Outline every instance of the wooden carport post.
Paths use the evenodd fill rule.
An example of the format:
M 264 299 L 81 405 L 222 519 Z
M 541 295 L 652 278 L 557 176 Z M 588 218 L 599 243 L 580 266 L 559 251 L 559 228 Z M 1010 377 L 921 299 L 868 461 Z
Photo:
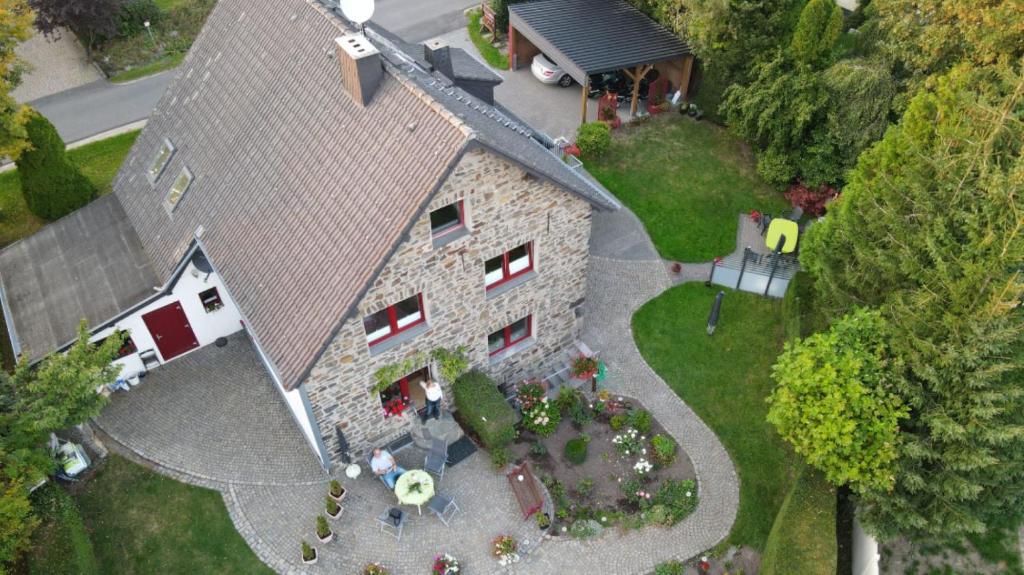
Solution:
M 589 89 L 589 75 L 588 75 L 585 82 L 581 86 L 581 125 L 587 123 L 587 104 Z
M 630 113 L 632 118 L 636 116 L 640 84 L 641 81 L 649 72 L 654 67 L 652 63 L 635 67 L 634 72 L 627 69 L 622 70 L 633 80 L 633 86 Z

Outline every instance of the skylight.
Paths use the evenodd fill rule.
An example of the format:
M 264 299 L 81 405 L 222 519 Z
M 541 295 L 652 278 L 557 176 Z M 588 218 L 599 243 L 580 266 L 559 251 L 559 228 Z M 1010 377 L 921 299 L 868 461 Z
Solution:
M 187 167 L 182 167 L 181 171 L 171 187 L 165 199 L 166 206 L 169 212 L 173 212 L 177 205 L 188 190 L 193 179 L 193 175 Z
M 174 146 L 168 139 L 164 139 L 159 149 L 147 171 L 147 177 L 151 183 L 155 183 L 172 157 L 175 150 Z

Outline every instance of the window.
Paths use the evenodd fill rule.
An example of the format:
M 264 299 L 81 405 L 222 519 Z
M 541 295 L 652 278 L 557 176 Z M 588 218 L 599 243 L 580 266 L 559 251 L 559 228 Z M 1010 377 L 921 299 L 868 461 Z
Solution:
M 464 228 L 464 217 L 463 202 L 459 201 L 430 212 L 431 233 L 432 237 L 436 238 Z
M 137 348 L 130 336 L 126 332 L 123 343 L 116 353 L 115 359 L 121 359 L 137 352 Z M 97 347 L 101 346 L 108 338 L 104 338 L 93 343 Z
M 147 171 L 147 177 L 151 183 L 155 183 L 163 171 L 175 151 L 173 144 L 169 140 L 164 139 L 157 153 Z
M 491 356 L 506 350 L 530 337 L 532 333 L 532 316 L 528 316 L 515 322 L 510 325 L 488 335 L 488 351 Z
M 215 311 L 221 309 L 224 305 L 219 295 L 217 288 L 213 287 L 198 294 L 199 298 L 201 301 L 206 312 L 210 313 Z
M 379 395 L 385 418 L 397 415 L 402 415 L 408 408 L 418 411 L 425 406 L 425 398 L 420 383 L 430 378 L 427 368 L 423 368 L 402 378 L 380 391 Z
M 422 303 L 422 294 L 418 294 L 370 315 L 366 316 L 363 320 L 368 342 L 371 346 L 425 321 Z
M 177 178 L 174 182 L 166 197 L 166 205 L 169 211 L 173 212 L 177 205 L 188 190 L 194 177 L 187 167 L 183 167 Z
M 533 270 L 532 242 L 517 247 L 503 254 L 485 262 L 485 284 L 488 290 L 519 276 L 527 273 Z

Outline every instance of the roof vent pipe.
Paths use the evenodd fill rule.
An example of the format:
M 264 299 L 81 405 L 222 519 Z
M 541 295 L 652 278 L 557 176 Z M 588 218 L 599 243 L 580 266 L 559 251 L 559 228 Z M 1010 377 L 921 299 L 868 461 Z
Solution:
M 431 65 L 433 70 L 442 74 L 450 80 L 455 80 L 451 56 L 451 51 L 449 46 L 444 40 L 436 39 L 424 44 L 424 57 Z
M 359 105 L 364 106 L 368 105 L 383 79 L 383 66 L 380 53 L 362 33 L 350 33 L 336 39 L 336 51 L 338 56 L 344 87 L 349 94 Z

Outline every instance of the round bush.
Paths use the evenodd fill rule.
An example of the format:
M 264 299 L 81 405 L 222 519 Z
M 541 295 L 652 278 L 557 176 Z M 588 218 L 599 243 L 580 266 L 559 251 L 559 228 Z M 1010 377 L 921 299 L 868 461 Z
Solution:
M 580 126 L 578 130 L 576 143 L 580 150 L 582 155 L 589 157 L 595 157 L 603 155 L 611 145 L 611 129 L 607 124 L 600 122 L 590 122 Z
M 580 465 L 587 459 L 587 450 L 588 442 L 582 436 L 568 440 L 566 444 L 564 452 L 566 460 L 575 465 Z

